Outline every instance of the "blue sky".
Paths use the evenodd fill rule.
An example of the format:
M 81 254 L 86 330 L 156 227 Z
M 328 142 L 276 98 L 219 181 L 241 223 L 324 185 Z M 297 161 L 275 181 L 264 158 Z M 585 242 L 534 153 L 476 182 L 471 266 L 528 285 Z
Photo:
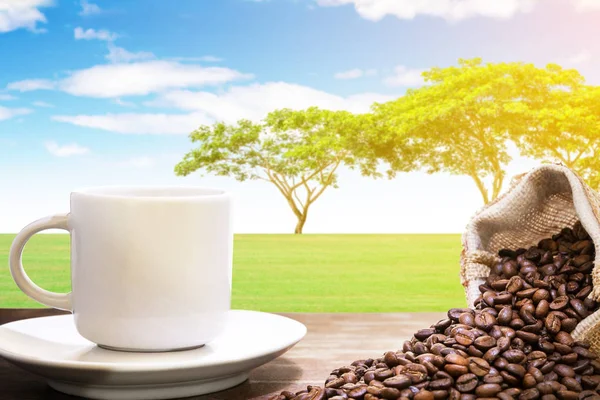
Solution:
M 119 184 L 148 185 L 192 184 L 224 187 L 236 195 L 236 232 L 291 232 L 295 219 L 274 187 L 262 182 L 237 183 L 231 179 L 199 176 L 174 177 L 173 166 L 191 146 L 186 135 L 198 125 L 218 120 L 259 119 L 274 108 L 317 106 L 362 112 L 373 102 L 401 96 L 408 87 L 420 86 L 422 69 L 455 64 L 458 58 L 483 57 L 485 61 L 526 61 L 542 65 L 552 62 L 579 69 L 592 84 L 600 82 L 599 0 L 434 0 L 428 1 L 406 0 L 202 0 L 87 1 L 65 0 L 0 0 L 0 188 L 0 232 L 14 232 L 30 221 L 50 213 L 68 211 L 68 192 L 79 187 Z M 340 177 L 340 189 L 327 191 L 313 207 L 305 232 L 461 232 L 469 217 L 482 205 L 479 194 L 469 179 L 441 174 L 430 176 L 417 172 L 400 175 L 392 181 L 373 181 L 344 170 Z M 522 172 L 536 163 L 515 156 L 508 173 Z

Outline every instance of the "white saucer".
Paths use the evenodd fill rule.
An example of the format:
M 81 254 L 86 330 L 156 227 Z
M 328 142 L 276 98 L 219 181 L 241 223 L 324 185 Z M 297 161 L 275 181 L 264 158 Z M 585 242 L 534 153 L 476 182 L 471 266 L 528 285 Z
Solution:
M 68 394 L 97 399 L 124 400 L 144 399 L 166 399 L 199 395 L 226 389 L 247 380 L 249 371 L 281 355 L 303 338 L 306 333 L 306 327 L 297 321 L 277 315 L 259 312 L 235 310 L 230 312 L 224 333 L 213 341 L 198 349 L 184 351 L 160 353 L 129 353 L 103 349 L 81 337 L 76 331 L 72 315 L 45 317 L 18 321 L 0 326 L 0 355 L 15 365 L 45 378 L 50 386 L 57 390 Z

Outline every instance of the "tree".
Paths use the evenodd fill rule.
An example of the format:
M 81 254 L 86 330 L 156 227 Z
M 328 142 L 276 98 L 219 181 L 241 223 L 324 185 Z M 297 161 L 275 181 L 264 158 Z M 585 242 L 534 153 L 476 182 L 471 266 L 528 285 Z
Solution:
M 590 186 L 595 189 L 600 189 L 600 88 L 595 86 L 576 85 L 569 88 L 558 88 L 538 104 L 528 104 L 522 105 L 518 109 L 529 122 L 526 131 L 516 133 L 513 138 L 522 155 L 552 162 L 559 162 L 572 169 L 585 179 Z
M 387 103 L 374 105 L 373 113 L 385 128 L 381 128 L 370 135 L 370 145 L 379 149 L 372 155 L 387 162 L 393 171 L 398 158 L 410 153 L 416 157 L 418 165 L 428 173 L 445 172 L 456 175 L 467 175 L 474 181 L 486 204 L 498 196 L 502 188 L 505 176 L 504 168 L 511 159 L 507 149 L 507 143 L 512 133 L 521 132 L 527 119 L 522 112 L 515 112 L 516 104 L 523 102 L 538 104 L 555 85 L 570 85 L 576 78 L 576 74 L 554 65 L 541 69 L 531 64 L 509 63 L 484 64 L 480 58 L 468 60 L 459 59 L 459 65 L 446 68 L 433 68 L 423 73 L 426 85 L 417 89 L 408 90 L 406 94 L 398 99 Z
M 359 163 L 359 159 L 348 149 L 357 144 L 357 119 L 353 114 L 343 111 L 329 111 L 313 107 L 306 110 L 298 111 L 287 109 L 272 111 L 260 124 L 243 119 L 232 125 L 218 122 L 211 126 L 201 126 L 190 135 L 191 142 L 199 144 L 196 148 L 186 154 L 181 162 L 176 165 L 175 174 L 184 176 L 201 169 L 220 176 L 230 176 L 239 181 L 252 180 L 262 180 L 272 183 L 284 198 L 298 220 L 293 233 L 301 234 L 307 219 L 309 209 L 328 187 L 337 187 L 337 170 L 343 164 L 352 168 L 359 165 L 363 173 L 375 173 L 372 162 Z

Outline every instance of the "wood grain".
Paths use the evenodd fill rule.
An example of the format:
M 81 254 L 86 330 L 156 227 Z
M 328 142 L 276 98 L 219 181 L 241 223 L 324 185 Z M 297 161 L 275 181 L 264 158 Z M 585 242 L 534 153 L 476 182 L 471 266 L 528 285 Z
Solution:
M 335 314 L 280 313 L 303 323 L 308 327 L 308 334 L 301 342 L 283 356 L 252 371 L 248 380 L 234 388 L 213 394 L 188 398 L 194 400 L 266 400 L 272 395 L 283 390 L 297 391 L 309 385 L 322 385 L 331 370 L 360 358 L 377 357 L 386 351 L 399 349 L 403 341 L 411 336 L 416 330 L 428 326 L 445 316 L 441 313 Z M 48 387 L 42 379 L 19 369 L 0 359 L 0 400 L 36 400 L 43 399 L 72 400 L 77 397 L 61 394 Z M 61 314 L 64 312 L 48 309 L 0 309 L 0 324 L 21 319 Z

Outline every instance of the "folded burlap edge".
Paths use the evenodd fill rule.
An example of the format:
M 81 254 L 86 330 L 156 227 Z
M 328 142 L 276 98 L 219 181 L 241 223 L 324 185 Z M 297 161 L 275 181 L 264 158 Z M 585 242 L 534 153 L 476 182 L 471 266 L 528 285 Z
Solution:
M 575 172 L 560 164 L 547 164 L 536 168 L 525 174 L 520 175 L 514 178 L 509 189 L 502 195 L 480 209 L 470 221 L 462 237 L 463 248 L 460 258 L 460 280 L 465 289 L 466 298 L 469 307 L 473 307 L 473 303 L 479 295 L 479 286 L 484 283 L 493 265 L 499 259 L 497 254 L 487 251 L 477 239 L 477 235 L 473 234 L 476 223 L 482 218 L 498 209 L 509 206 L 513 207 L 522 192 L 539 176 L 548 172 L 564 175 L 568 180 L 572 194 L 574 209 L 584 228 L 589 234 L 594 243 L 597 255 L 600 256 L 600 195 L 589 187 Z M 578 340 L 589 340 L 595 353 L 600 354 L 600 309 L 581 321 L 571 335 Z M 595 263 L 592 273 L 593 289 L 589 297 L 595 300 L 600 300 L 600 270 Z M 530 243 L 534 245 L 538 243 Z

